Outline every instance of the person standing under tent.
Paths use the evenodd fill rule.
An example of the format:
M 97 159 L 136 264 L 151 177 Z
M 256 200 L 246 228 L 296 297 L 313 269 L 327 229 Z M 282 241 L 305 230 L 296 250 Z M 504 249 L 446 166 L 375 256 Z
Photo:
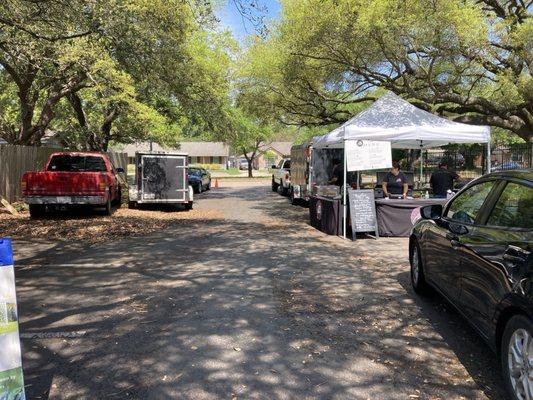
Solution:
M 382 187 L 385 198 L 392 197 L 400 197 L 404 199 L 407 198 L 408 188 L 408 182 L 407 178 L 400 170 L 400 165 L 397 161 L 393 162 L 393 163 L 389 173 L 385 177 L 382 183 Z
M 334 185 L 341 187 L 343 186 L 344 182 L 344 166 L 339 159 L 333 159 L 333 165 L 332 176 L 328 183 Z
M 434 197 L 439 198 L 446 198 L 448 190 L 452 190 L 453 188 L 454 180 L 459 180 L 460 176 L 456 173 L 448 169 L 448 164 L 445 160 L 439 163 L 438 170 L 431 175 L 430 182 Z

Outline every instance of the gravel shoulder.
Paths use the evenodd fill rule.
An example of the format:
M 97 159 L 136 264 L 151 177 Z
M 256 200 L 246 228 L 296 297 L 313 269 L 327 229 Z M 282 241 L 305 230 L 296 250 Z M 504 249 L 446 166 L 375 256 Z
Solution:
M 306 208 L 290 206 L 287 199 L 271 192 L 266 182 L 224 182 L 221 188 L 201 195 L 195 211 L 205 217 L 167 225 L 157 219 L 158 228 L 144 236 L 92 242 L 78 248 L 74 241 L 31 242 L 21 237 L 14 240 L 17 257 L 17 277 L 25 373 L 29 398 L 74 399 L 161 399 L 165 398 L 201 399 L 504 399 L 495 356 L 457 314 L 436 295 L 420 298 L 410 291 L 406 239 L 366 239 L 353 242 L 323 235 L 308 225 Z

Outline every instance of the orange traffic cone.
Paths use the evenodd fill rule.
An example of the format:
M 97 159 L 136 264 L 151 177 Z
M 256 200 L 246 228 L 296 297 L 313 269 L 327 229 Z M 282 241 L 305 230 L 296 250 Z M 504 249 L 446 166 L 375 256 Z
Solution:
M 215 189 L 219 188 L 218 180 L 216 177 L 215 182 L 215 187 L 214 185 Z

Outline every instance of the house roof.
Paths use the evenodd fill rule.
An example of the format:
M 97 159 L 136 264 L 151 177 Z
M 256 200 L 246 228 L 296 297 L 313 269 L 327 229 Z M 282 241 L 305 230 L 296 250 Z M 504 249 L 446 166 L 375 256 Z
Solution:
M 191 156 L 201 156 L 228 157 L 230 153 L 229 145 L 228 146 L 222 142 L 180 142 L 180 151 L 187 153 Z
M 181 142 L 178 147 L 165 147 L 155 143 L 152 144 L 152 150 L 157 152 L 172 151 L 178 151 L 182 153 L 186 153 L 190 156 L 196 157 L 201 156 L 225 157 L 229 156 L 229 147 L 222 142 Z M 143 152 L 151 150 L 149 142 L 138 142 L 140 143 L 128 144 L 122 150 L 116 149 L 127 153 L 129 157 L 134 157 L 136 152 Z
M 282 156 L 290 156 L 291 150 L 291 148 L 293 144 L 293 142 L 270 142 L 272 143 L 267 143 L 261 146 L 260 149 L 261 152 L 265 152 L 270 150 L 275 152 Z

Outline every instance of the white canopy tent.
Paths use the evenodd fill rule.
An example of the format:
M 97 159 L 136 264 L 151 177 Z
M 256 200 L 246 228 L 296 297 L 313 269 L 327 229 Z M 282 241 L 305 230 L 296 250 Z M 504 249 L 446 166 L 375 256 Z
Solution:
M 414 106 L 391 92 L 388 92 L 367 109 L 346 122 L 342 126 L 323 136 L 316 138 L 313 143 L 313 148 L 344 148 L 343 140 L 365 140 L 390 141 L 393 148 L 414 149 L 437 147 L 453 143 L 490 143 L 490 128 L 486 126 L 469 125 L 448 120 L 435 115 Z
M 355 140 L 390 141 L 392 148 L 411 149 L 421 149 L 441 146 L 454 143 L 486 143 L 488 155 L 487 160 L 487 169 L 490 173 L 490 128 L 486 126 L 469 125 L 448 120 L 435 115 L 414 106 L 391 92 L 388 92 L 367 109 L 326 135 L 314 138 L 312 147 L 316 149 L 333 148 L 344 148 L 347 140 Z M 344 200 L 344 237 L 346 237 L 346 187 L 343 194 Z M 344 172 L 346 182 L 346 155 L 345 153 Z

